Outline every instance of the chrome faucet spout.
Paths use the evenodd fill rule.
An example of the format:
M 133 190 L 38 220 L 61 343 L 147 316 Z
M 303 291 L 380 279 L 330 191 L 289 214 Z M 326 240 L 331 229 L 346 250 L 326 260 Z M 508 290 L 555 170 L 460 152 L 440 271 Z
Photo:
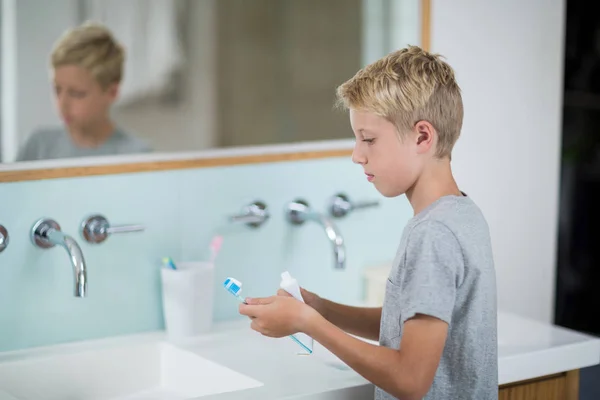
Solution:
M 41 248 L 50 248 L 57 245 L 64 248 L 68 254 L 73 269 L 74 281 L 74 295 L 77 297 L 86 297 L 87 289 L 87 269 L 82 250 L 76 241 L 70 236 L 63 233 L 60 229 L 60 227 L 55 221 L 44 219 L 37 222 L 32 229 L 32 240 L 35 245 Z
M 58 231 L 52 229 L 47 232 L 48 239 L 54 244 L 63 247 L 68 253 L 73 269 L 75 287 L 74 290 L 75 297 L 85 297 L 87 286 L 87 274 L 85 260 L 81 249 L 77 242 L 70 236 Z
M 288 204 L 286 215 L 289 222 L 297 225 L 302 224 L 307 221 L 314 221 L 321 225 L 324 229 L 328 238 L 331 242 L 333 246 L 334 258 L 334 268 L 339 269 L 345 269 L 346 255 L 344 241 L 342 236 L 337 228 L 331 219 L 323 214 L 311 210 L 307 203 L 301 200 L 297 200 Z
M 317 222 L 323 227 L 325 231 L 327 236 L 331 242 L 333 246 L 334 255 L 335 257 L 334 261 L 335 263 L 334 267 L 337 269 L 345 269 L 345 249 L 343 237 L 342 237 L 337 228 L 333 223 L 331 219 L 319 213 L 310 213 L 308 219 L 313 220 Z

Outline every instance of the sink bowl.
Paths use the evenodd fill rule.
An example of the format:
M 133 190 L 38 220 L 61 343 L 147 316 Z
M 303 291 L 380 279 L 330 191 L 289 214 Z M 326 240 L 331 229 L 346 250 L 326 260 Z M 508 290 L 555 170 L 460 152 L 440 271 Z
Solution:
M 3 395 L 12 400 L 183 400 L 263 386 L 258 381 L 185 350 L 165 342 L 154 342 L 143 344 L 80 351 L 62 352 L 56 355 L 40 355 L 23 359 L 11 360 L 0 363 L 0 399 Z

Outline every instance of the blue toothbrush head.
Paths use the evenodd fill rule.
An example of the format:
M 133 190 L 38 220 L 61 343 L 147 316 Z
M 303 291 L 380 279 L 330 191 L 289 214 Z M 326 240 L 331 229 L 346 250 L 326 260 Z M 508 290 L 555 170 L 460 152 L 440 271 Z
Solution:
M 229 277 L 224 281 L 223 285 L 225 288 L 227 290 L 232 294 L 237 297 L 240 297 L 240 294 L 242 290 L 242 283 L 235 279 L 230 277 Z

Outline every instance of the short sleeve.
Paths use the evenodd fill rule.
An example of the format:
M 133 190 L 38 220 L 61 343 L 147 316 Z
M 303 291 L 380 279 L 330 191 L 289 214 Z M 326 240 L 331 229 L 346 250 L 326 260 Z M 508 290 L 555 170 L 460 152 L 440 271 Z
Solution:
M 120 141 L 114 144 L 116 153 L 121 154 L 148 153 L 153 151 L 152 147 L 145 141 L 131 134 L 127 133 L 123 131 L 120 131 L 121 135 L 120 137 Z
M 464 262 L 462 249 L 457 239 L 451 230 L 445 225 L 439 221 L 425 220 L 414 226 L 409 234 L 406 248 L 404 268 L 400 282 L 400 297 L 398 302 L 401 308 L 400 313 L 400 325 L 417 314 L 429 315 L 451 324 L 459 277 L 464 269 Z

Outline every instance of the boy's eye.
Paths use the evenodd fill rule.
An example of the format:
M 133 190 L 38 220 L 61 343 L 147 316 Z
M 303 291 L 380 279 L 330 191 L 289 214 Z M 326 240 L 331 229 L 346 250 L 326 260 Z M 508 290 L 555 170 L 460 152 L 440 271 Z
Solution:
M 371 144 L 374 142 L 374 139 L 364 139 L 361 141 Z
M 73 97 L 77 98 L 81 98 L 85 97 L 86 93 L 82 91 L 70 91 L 70 95 Z

